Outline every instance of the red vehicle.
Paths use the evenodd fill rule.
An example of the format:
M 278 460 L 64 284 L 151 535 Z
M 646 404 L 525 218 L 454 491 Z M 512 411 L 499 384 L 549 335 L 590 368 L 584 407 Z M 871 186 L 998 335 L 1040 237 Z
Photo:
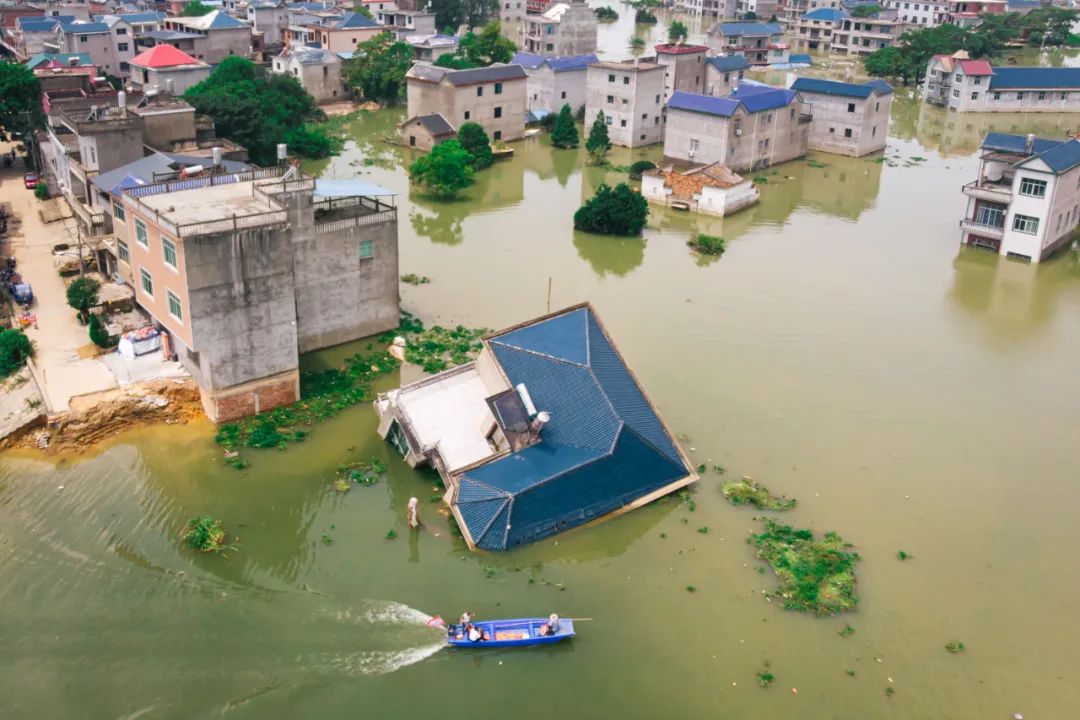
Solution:
M 24 185 L 26 189 L 35 189 L 39 182 L 39 177 L 37 173 L 30 172 L 24 174 Z

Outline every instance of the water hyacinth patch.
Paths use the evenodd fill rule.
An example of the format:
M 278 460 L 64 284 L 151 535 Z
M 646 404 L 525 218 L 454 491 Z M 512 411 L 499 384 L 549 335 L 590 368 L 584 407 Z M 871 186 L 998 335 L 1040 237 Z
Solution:
M 816 540 L 812 531 L 794 528 L 763 517 L 765 532 L 753 534 L 747 539 L 755 548 L 759 558 L 769 563 L 780 581 L 780 587 L 770 595 L 781 599 L 786 609 L 813 613 L 817 615 L 829 615 L 854 609 L 859 602 L 854 592 L 855 582 L 854 565 L 861 558 L 835 533 L 826 533 L 821 540 Z

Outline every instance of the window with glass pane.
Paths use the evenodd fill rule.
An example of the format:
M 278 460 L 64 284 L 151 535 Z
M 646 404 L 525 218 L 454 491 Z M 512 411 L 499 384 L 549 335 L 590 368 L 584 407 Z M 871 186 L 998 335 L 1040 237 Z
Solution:
M 129 250 L 126 242 L 122 239 L 118 239 L 118 252 L 120 260 L 126 262 L 130 262 Z
M 1035 217 L 1017 214 L 1014 217 L 1013 229 L 1019 232 L 1030 234 L 1037 234 L 1039 223 L 1039 219 Z
M 119 203 L 113 203 L 113 212 L 115 218 L 121 221 L 125 221 L 125 214 L 123 206 Z
M 183 319 L 181 304 L 179 299 L 171 290 L 167 291 L 167 296 L 169 312 L 172 316 L 179 320 Z
M 172 241 L 166 238 L 162 239 L 163 256 L 165 263 L 175 269 L 177 265 L 176 246 Z
M 996 227 L 1003 227 L 1005 218 L 1006 211 L 1003 206 L 991 205 L 979 205 L 975 220 L 979 224 Z
M 136 218 L 135 223 L 137 242 L 145 248 L 148 248 L 148 239 L 146 227 L 142 221 Z
M 151 297 L 153 296 L 153 280 L 151 274 L 144 269 L 140 269 L 141 286 L 144 292 Z
M 359 245 L 359 255 L 361 259 L 367 258 L 371 258 L 373 254 L 372 244 L 372 240 L 362 240 Z
M 1043 180 L 1038 180 L 1026 177 L 1021 179 L 1020 190 L 1020 194 L 1025 196 L 1041 198 L 1046 196 L 1047 182 Z

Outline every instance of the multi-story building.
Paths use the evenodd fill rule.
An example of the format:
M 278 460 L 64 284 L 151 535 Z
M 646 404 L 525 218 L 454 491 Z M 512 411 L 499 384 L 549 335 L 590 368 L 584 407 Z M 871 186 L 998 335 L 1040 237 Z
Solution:
M 987 14 L 1002 15 L 1007 12 L 1007 0 L 952 0 L 944 22 L 966 28 L 976 27 L 981 21 L 982 16 Z
M 1074 139 L 1049 139 L 992 132 L 984 138 L 977 179 L 962 188 L 968 204 L 961 224 L 961 244 L 990 249 L 1000 254 L 1037 263 L 1070 242 L 1080 220 L 1080 142 Z
M 516 53 L 512 62 L 521 66 L 528 76 L 527 87 L 527 108 L 529 112 L 540 111 L 557 114 L 564 104 L 568 104 L 575 112 L 585 105 L 586 97 L 585 91 L 588 66 L 599 61 L 595 54 L 560 57 L 546 57 L 524 53 Z
M 680 43 L 657 44 L 655 61 L 665 67 L 663 103 L 666 102 L 673 92 L 678 91 L 702 93 L 706 78 L 706 58 L 709 47 L 702 45 L 693 45 Z
M 96 20 L 103 23 L 108 27 L 113 49 L 113 55 L 118 63 L 119 75 L 124 76 L 128 75 L 128 66 L 131 60 L 136 54 L 136 36 L 146 32 L 159 29 L 162 21 L 165 17 L 164 13 L 152 12 L 117 15 L 107 15 L 97 16 Z
M 167 39 L 154 37 L 154 33 L 147 33 L 143 36 L 153 39 L 146 45 L 171 44 L 201 60 L 212 65 L 217 65 L 227 57 L 235 55 L 245 57 L 251 55 L 252 37 L 250 25 L 220 10 L 215 10 L 205 15 L 196 17 L 183 16 L 166 18 L 162 24 L 162 30 L 176 34 L 176 43 Z M 186 47 L 180 40 L 190 41 L 190 47 Z
M 39 16 L 32 16 L 16 17 L 13 22 L 13 27 L 4 28 L 0 36 L 0 43 L 19 61 L 24 61 L 32 56 L 47 52 L 46 43 L 53 48 L 52 52 L 58 52 L 56 38 L 57 28 L 61 22 L 74 22 L 75 18 L 71 16 L 66 16 L 62 18 Z
M 706 73 L 703 94 L 718 97 L 726 97 L 743 78 L 750 65 L 743 55 L 732 55 L 709 58 L 706 62 Z
M 132 87 L 144 91 L 162 90 L 177 95 L 182 95 L 186 90 L 210 76 L 211 70 L 209 65 L 168 44 L 161 44 L 144 51 L 130 60 L 128 81 Z
M 324 49 L 299 46 L 293 46 L 283 50 L 280 54 L 274 57 L 271 66 L 274 73 L 294 76 L 309 94 L 320 104 L 337 101 L 346 96 L 347 91 L 342 82 L 341 61 L 336 54 Z
M 289 24 L 290 11 L 283 0 L 252 0 L 247 4 L 246 13 L 247 22 L 255 32 L 262 33 L 267 47 L 275 47 L 285 43 L 285 32 Z
M 404 40 L 411 35 L 427 35 L 436 33 L 435 20 L 435 14 L 425 10 L 410 10 L 398 9 L 396 10 L 381 10 L 376 15 L 376 19 L 382 29 L 393 33 L 400 40 Z
M 804 14 L 795 21 L 792 31 L 795 38 L 795 47 L 799 49 L 826 52 L 831 50 L 834 32 L 840 28 L 847 14 L 844 10 L 836 8 L 819 7 Z
M 913 26 L 899 19 L 895 10 L 885 10 L 872 17 L 844 17 L 839 26 L 833 30 L 830 52 L 841 54 L 864 56 L 883 48 L 894 46 L 898 41 L 901 34 Z
M 612 144 L 629 147 L 636 147 L 660 143 L 664 136 L 663 115 L 664 65 L 644 60 L 631 60 L 620 62 L 598 62 L 588 67 L 586 79 L 586 118 L 589 123 L 600 113 L 604 114 L 609 130 L 609 138 Z
M 294 23 L 289 26 L 286 33 L 286 45 L 289 47 L 305 45 L 318 47 L 333 53 L 352 53 L 358 45 L 380 34 L 385 29 L 375 21 L 358 12 L 347 12 L 343 16 L 329 19 L 324 18 L 316 23 L 306 22 L 302 24 Z
M 529 15 L 524 17 L 520 27 L 519 47 L 523 52 L 547 56 L 571 56 L 595 53 L 597 49 L 597 19 L 593 10 L 582 0 L 574 0 L 569 3 L 560 3 L 553 5 L 540 15 Z
M 968 60 L 962 50 L 952 56 L 939 55 L 932 58 L 928 65 L 923 89 L 924 97 L 928 102 L 960 112 L 1042 112 L 1057 113 L 1080 112 L 1080 68 L 1006 67 L 992 67 L 986 60 Z
M 409 43 L 413 50 L 414 60 L 428 62 L 434 62 L 443 55 L 456 53 L 458 45 L 458 38 L 453 35 L 435 33 L 423 35 L 410 35 L 404 40 Z
M 498 0 L 498 15 L 501 22 L 510 24 L 522 22 L 527 13 L 527 4 L 526 0 Z
M 731 95 L 722 98 L 686 93 L 675 93 L 668 103 L 664 145 L 664 157 L 700 164 L 720 163 L 737 172 L 751 171 L 803 156 L 807 153 L 809 130 L 812 116 L 804 105 L 797 91 L 742 81 Z
M 880 6 L 897 12 L 898 17 L 902 22 L 921 27 L 935 27 L 946 23 L 946 18 L 949 12 L 950 7 L 954 4 L 954 0 L 921 0 L 914 2 L 910 0 L 884 0 Z
M 798 92 L 812 115 L 808 145 L 808 149 L 857 157 L 885 148 L 893 93 L 892 87 L 881 79 L 858 84 L 801 77 L 796 79 L 790 88 Z
M 707 37 L 708 45 L 716 55 L 743 55 L 751 65 L 763 65 L 787 63 L 789 46 L 783 41 L 783 30 L 779 24 L 771 23 L 730 23 L 722 22 L 714 25 L 708 30 Z
M 115 46 L 109 27 L 103 22 L 75 20 L 56 24 L 54 38 L 44 43 L 45 51 L 60 53 L 88 53 L 93 64 L 106 73 L 118 76 L 122 74 L 115 52 Z
M 407 90 L 407 116 L 411 118 L 439 113 L 455 130 L 464 122 L 471 121 L 480 124 L 493 140 L 514 140 L 522 137 L 524 133 L 527 108 L 526 98 L 528 77 L 521 65 L 496 63 L 488 67 L 464 70 L 455 70 L 417 62 L 406 74 Z
M 181 363 L 199 385 L 205 412 L 216 423 L 299 401 L 299 354 L 350 341 L 395 327 L 399 321 L 397 209 L 368 194 L 371 186 L 344 181 L 319 181 L 284 166 L 231 173 L 213 166 L 200 169 L 180 168 L 171 179 L 146 184 L 120 183 L 112 209 L 117 260 L 122 276 L 133 277 L 136 301 L 168 334 Z

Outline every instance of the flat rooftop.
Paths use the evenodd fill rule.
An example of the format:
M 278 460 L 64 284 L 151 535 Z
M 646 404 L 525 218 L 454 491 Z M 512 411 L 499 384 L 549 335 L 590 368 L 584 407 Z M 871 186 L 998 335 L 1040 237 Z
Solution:
M 399 391 L 396 401 L 421 447 L 428 448 L 438 443 L 439 452 L 449 473 L 495 454 L 486 438 L 486 430 L 494 425 L 495 421 L 486 402 L 487 390 L 474 366 L 469 366 L 467 370 L 441 377 L 438 381 L 411 386 Z
M 159 217 L 177 226 L 223 220 L 251 215 L 273 212 L 281 210 L 253 192 L 254 181 L 247 181 L 141 196 L 139 200 L 142 205 L 157 213 Z

